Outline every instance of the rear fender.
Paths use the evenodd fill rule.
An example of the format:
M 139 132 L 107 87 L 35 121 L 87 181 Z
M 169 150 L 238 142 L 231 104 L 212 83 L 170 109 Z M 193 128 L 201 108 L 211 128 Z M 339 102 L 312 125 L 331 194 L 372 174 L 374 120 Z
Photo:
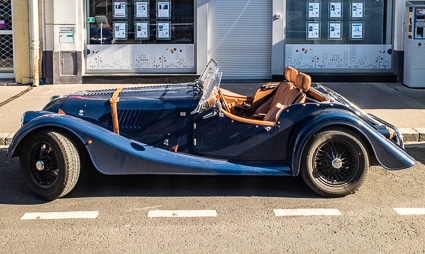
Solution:
M 394 170 L 408 168 L 414 166 L 415 160 L 402 149 L 363 121 L 353 114 L 347 114 L 346 112 L 338 111 L 329 111 L 320 114 L 309 120 L 304 122 L 304 125 L 300 128 L 294 128 L 300 130 L 293 136 L 297 137 L 292 141 L 291 167 L 293 175 L 298 175 L 300 170 L 301 160 L 301 155 L 309 139 L 316 133 L 325 128 L 338 127 L 344 126 L 353 130 L 360 134 L 369 145 L 379 164 L 386 169 Z

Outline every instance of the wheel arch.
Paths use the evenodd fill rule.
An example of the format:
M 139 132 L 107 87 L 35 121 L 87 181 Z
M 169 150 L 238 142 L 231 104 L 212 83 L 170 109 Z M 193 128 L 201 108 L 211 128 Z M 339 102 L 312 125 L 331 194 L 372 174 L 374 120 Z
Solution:
M 369 162 L 375 162 L 387 169 L 401 169 L 410 167 L 414 165 L 415 160 L 399 147 L 384 137 L 370 126 L 369 126 L 360 119 L 352 115 L 341 112 L 334 112 L 323 114 L 299 123 L 298 128 L 293 128 L 297 131 L 291 135 L 292 137 L 288 151 L 290 151 L 291 167 L 292 173 L 294 176 L 299 174 L 301 162 L 301 155 L 308 141 L 315 133 L 328 128 L 346 128 L 357 133 L 359 137 L 361 137 L 369 156 Z
M 94 167 L 93 163 L 89 154 L 89 152 L 85 146 L 84 141 L 79 135 L 70 129 L 61 126 L 51 125 L 45 125 L 37 128 L 31 129 L 30 131 L 26 132 L 24 136 L 22 136 L 16 144 L 13 150 L 12 154 L 8 155 L 11 157 L 15 157 L 20 156 L 23 147 L 26 142 L 29 138 L 35 134 L 46 131 L 46 130 L 50 131 L 57 132 L 67 137 L 76 147 L 78 154 L 80 158 L 81 168 L 81 172 L 80 174 L 87 170 Z
M 301 159 L 301 155 L 303 152 L 308 141 L 317 133 L 328 129 L 343 130 L 350 130 L 356 133 L 362 139 L 361 141 L 365 146 L 369 159 L 377 159 L 374 151 L 373 146 L 368 137 L 357 127 L 349 123 L 345 122 L 333 123 L 329 122 L 316 126 L 312 128 L 306 128 L 298 133 L 292 143 L 293 147 L 291 157 L 291 165 L 292 173 L 294 176 L 298 175 L 300 171 Z M 374 158 L 370 158 L 371 155 Z

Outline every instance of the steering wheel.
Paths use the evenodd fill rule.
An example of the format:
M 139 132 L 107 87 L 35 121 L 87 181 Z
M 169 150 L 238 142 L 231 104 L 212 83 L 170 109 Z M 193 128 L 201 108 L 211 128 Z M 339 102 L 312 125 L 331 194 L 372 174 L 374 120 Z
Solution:
M 230 108 L 225 100 L 223 95 L 219 87 L 218 89 L 218 93 L 220 97 L 220 103 L 221 103 L 223 108 L 228 112 L 230 113 L 230 111 L 231 113 Z

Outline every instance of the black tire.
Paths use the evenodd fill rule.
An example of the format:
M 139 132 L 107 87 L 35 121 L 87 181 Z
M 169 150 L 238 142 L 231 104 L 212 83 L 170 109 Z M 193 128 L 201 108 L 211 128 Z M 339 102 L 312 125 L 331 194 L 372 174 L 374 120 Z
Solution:
M 361 141 L 362 139 L 354 132 L 347 129 L 328 129 L 315 134 L 310 139 L 307 143 L 302 155 L 301 174 L 302 178 L 311 189 L 320 195 L 327 197 L 342 197 L 353 193 L 358 190 L 365 178 L 369 165 L 369 161 L 367 152 Z
M 64 196 L 70 192 L 75 186 L 78 180 L 80 172 L 80 160 L 78 152 L 74 143 L 64 135 L 53 131 L 42 131 L 27 138 L 23 146 L 20 156 L 20 166 L 23 178 L 30 190 L 40 197 L 46 200 L 53 200 Z

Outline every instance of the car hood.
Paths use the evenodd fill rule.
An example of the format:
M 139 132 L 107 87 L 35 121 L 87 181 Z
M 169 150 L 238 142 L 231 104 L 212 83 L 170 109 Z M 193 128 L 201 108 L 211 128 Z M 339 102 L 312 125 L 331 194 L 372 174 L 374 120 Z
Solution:
M 87 90 L 76 92 L 66 96 L 55 96 L 51 100 L 43 109 L 45 111 L 57 112 L 62 111 L 68 114 L 81 116 L 81 110 L 85 111 L 86 106 L 102 106 L 105 108 L 104 104 L 109 104 L 111 98 L 115 94 L 118 98 L 121 109 L 139 110 L 154 109 L 152 110 L 166 109 L 169 107 L 179 108 L 180 107 L 185 108 L 189 107 L 193 109 L 197 108 L 199 113 L 214 89 L 218 88 L 221 79 L 217 77 L 219 68 L 217 62 L 212 59 L 206 66 L 203 72 L 196 81 L 187 83 L 150 85 L 146 85 L 138 87 L 126 88 L 118 91 L 117 89 L 91 90 Z
M 146 85 L 138 87 L 123 88 L 119 93 L 119 97 L 123 99 L 149 99 L 170 100 L 184 98 L 192 98 L 194 94 L 193 88 L 195 83 L 191 83 L 173 84 L 151 85 Z M 69 95 L 68 94 L 68 98 L 76 98 L 95 99 L 99 98 L 103 99 L 107 99 L 111 98 L 113 93 L 118 89 L 113 87 L 113 89 L 91 90 L 86 90 L 75 92 Z
M 150 85 L 138 87 L 106 89 L 98 90 L 86 90 L 75 92 L 65 96 L 59 96 L 53 97 L 49 103 L 43 109 L 43 111 L 57 112 L 61 111 L 67 114 L 83 117 L 82 116 L 91 118 L 105 113 L 110 110 L 111 99 L 116 93 L 118 107 L 123 110 L 163 110 L 169 108 L 194 108 L 197 104 L 201 95 L 199 89 L 197 89 L 196 82 L 191 83 L 173 84 Z

